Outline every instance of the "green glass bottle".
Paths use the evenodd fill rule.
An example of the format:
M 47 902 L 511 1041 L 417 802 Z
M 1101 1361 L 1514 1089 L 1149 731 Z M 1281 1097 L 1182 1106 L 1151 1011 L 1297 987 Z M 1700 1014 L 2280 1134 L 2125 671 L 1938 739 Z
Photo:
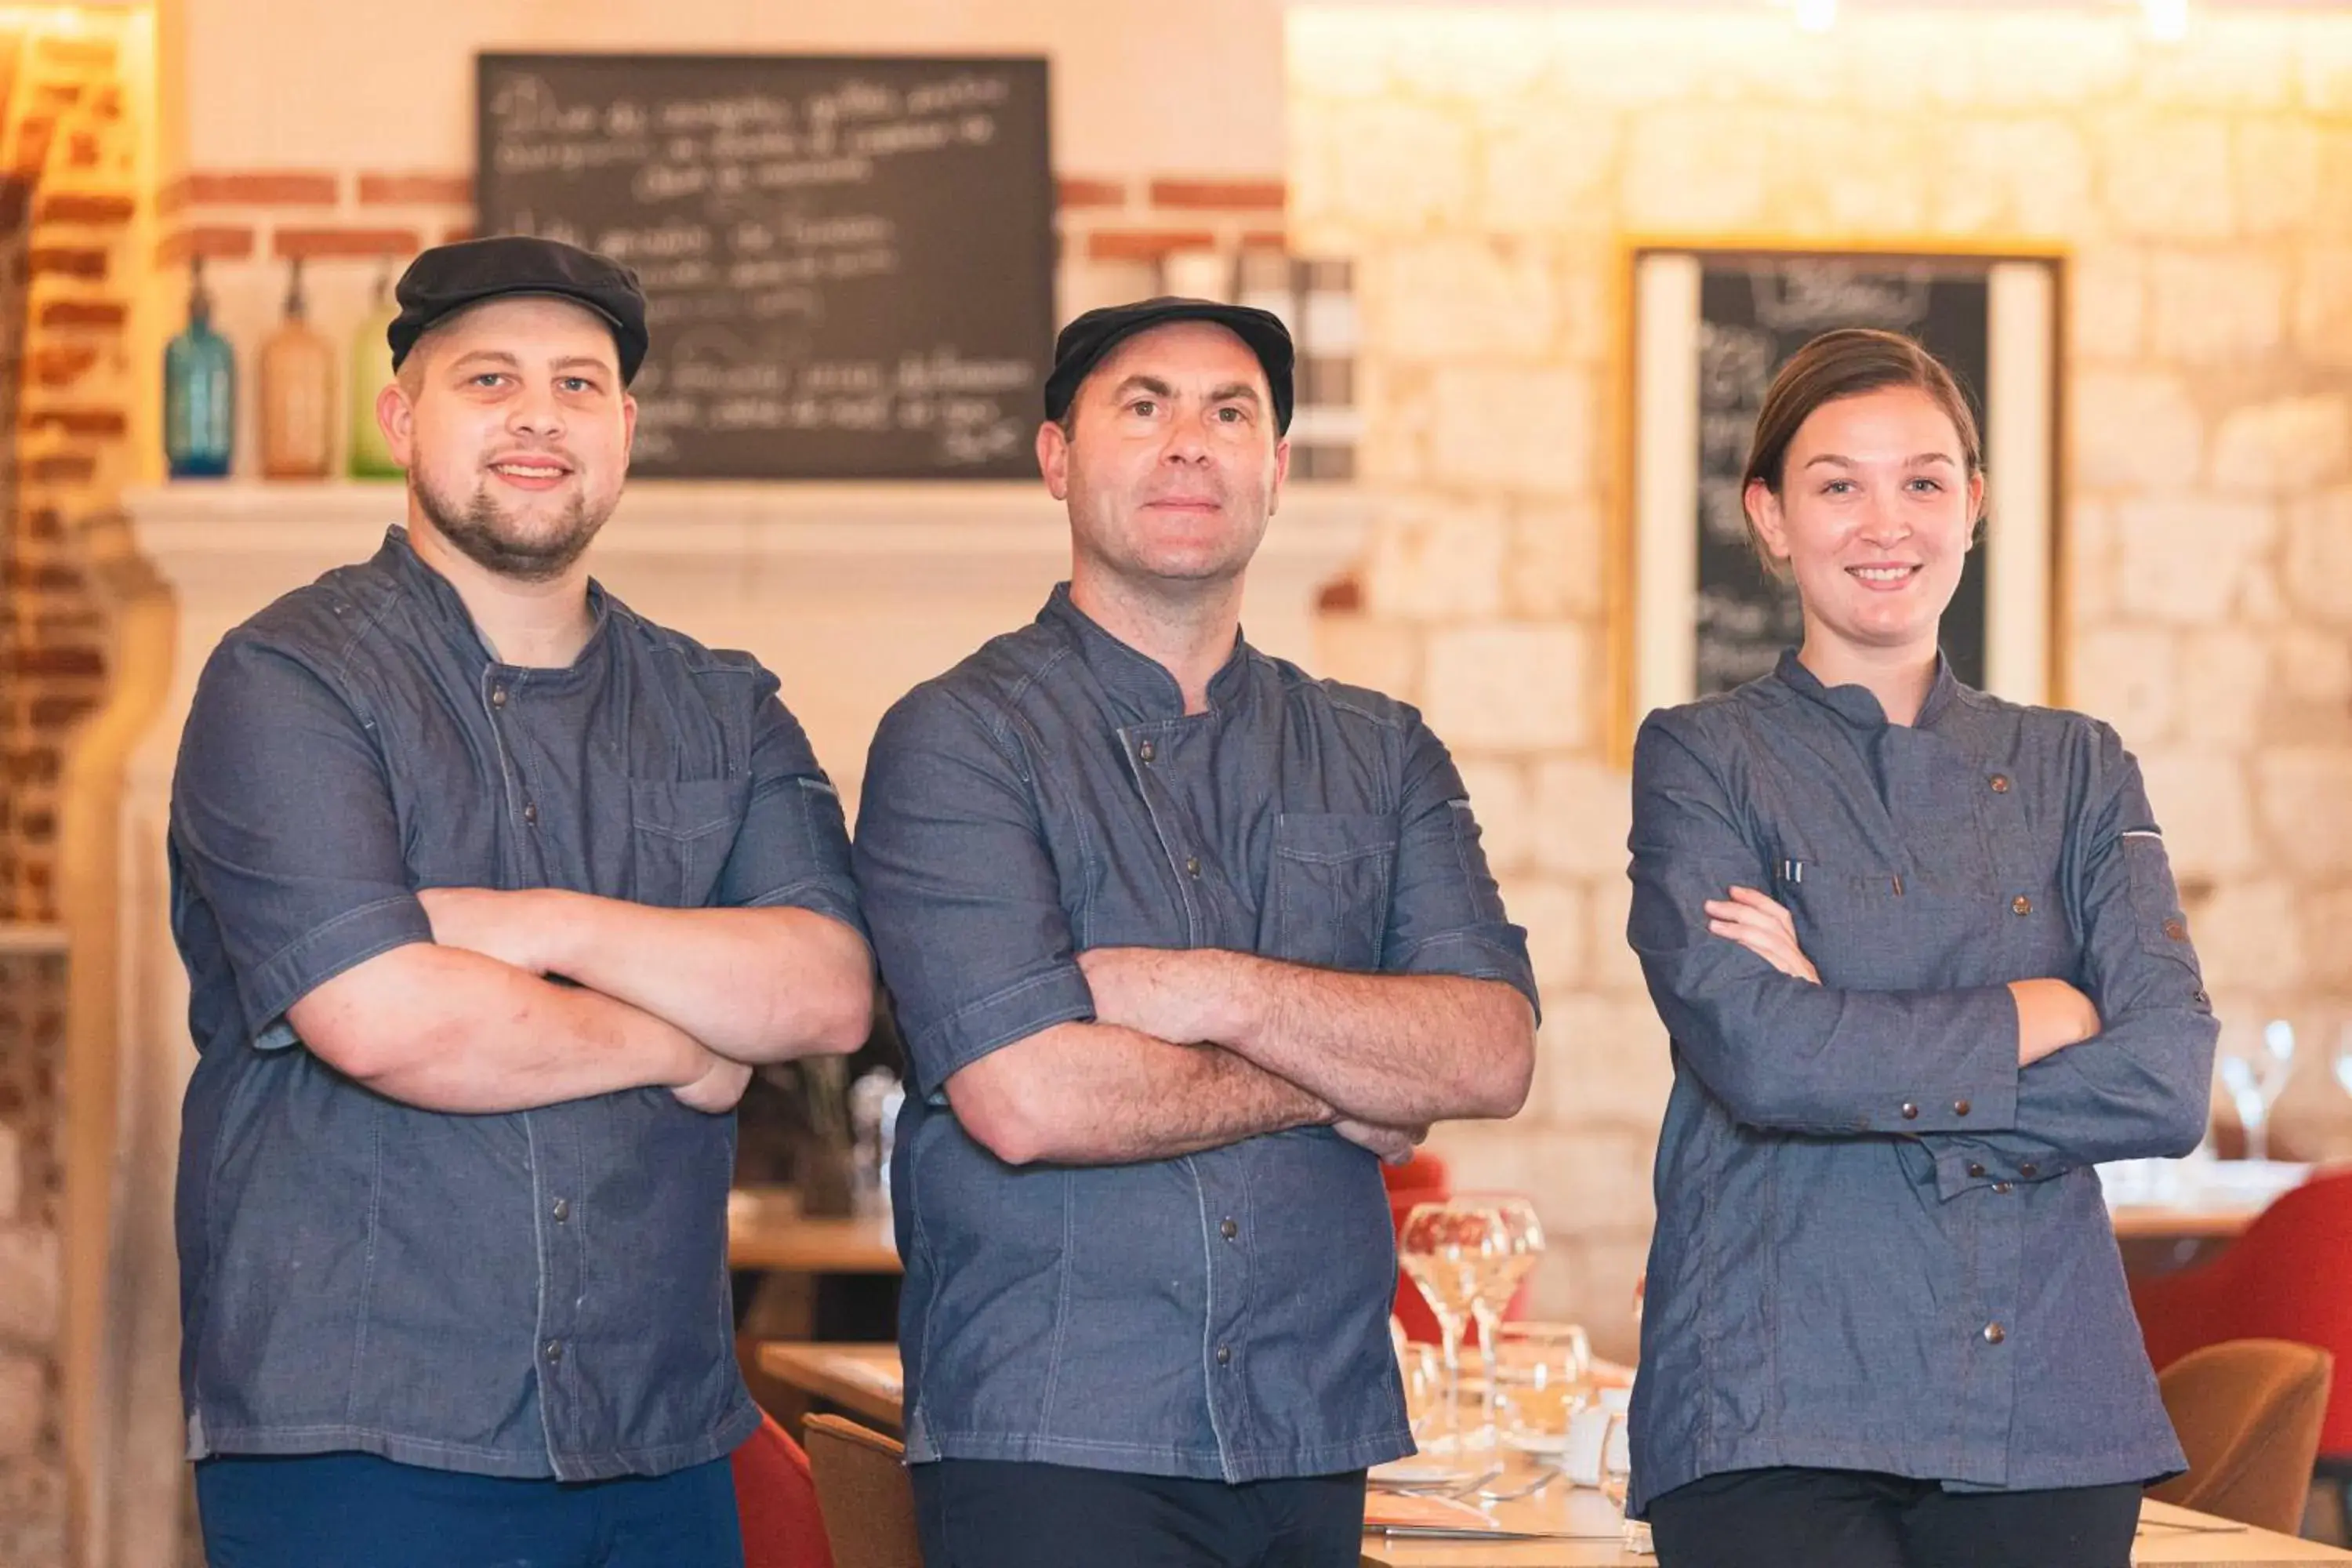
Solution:
M 398 479 L 404 472 L 392 457 L 375 415 L 377 395 L 391 375 L 387 330 L 398 310 L 391 296 L 391 278 L 388 265 L 378 272 L 372 308 L 354 331 L 350 358 L 350 436 L 347 471 L 354 479 Z

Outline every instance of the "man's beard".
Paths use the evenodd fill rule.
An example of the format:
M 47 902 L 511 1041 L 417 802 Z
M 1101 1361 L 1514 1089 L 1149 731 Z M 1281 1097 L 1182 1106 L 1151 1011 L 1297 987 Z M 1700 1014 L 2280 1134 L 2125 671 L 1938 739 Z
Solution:
M 562 527 L 534 538 L 517 538 L 507 525 L 508 520 L 483 484 L 461 509 L 439 493 L 420 475 L 411 471 L 411 487 L 423 511 L 441 534 L 463 554 L 490 573 L 521 582 L 540 583 L 560 576 L 581 556 L 611 514 L 610 505 L 592 515 L 585 497 L 576 495 L 561 519 Z

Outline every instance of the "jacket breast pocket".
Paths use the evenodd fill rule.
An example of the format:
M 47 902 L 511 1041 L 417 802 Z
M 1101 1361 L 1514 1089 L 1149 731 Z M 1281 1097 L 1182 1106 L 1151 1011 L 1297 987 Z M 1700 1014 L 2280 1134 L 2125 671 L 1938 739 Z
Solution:
M 1276 817 L 1267 887 L 1261 915 L 1258 952 L 1263 956 L 1323 967 L 1363 971 L 1377 970 L 1388 925 L 1399 837 L 1394 818 L 1370 815 L 1285 813 Z
M 631 782 L 632 900 L 656 907 L 705 908 L 711 900 L 748 807 L 750 778 L 743 776 L 709 780 Z

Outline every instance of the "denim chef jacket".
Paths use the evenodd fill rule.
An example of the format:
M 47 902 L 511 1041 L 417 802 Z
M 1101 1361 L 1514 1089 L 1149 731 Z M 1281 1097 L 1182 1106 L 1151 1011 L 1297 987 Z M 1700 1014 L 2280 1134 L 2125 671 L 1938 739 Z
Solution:
M 2142 1344 L 2093 1162 L 2188 1152 L 2206 1128 L 2215 1024 L 2139 769 L 2109 727 L 2074 713 L 2018 706 L 1960 685 L 1942 664 L 1915 726 L 1893 726 L 1864 688 L 1827 689 L 1790 653 L 1770 675 L 1725 695 L 1650 715 L 1634 751 L 1630 937 L 1673 1042 L 1675 1077 L 1654 1172 L 1656 1211 L 1633 1417 L 1633 1506 L 1717 1471 L 1784 1466 L 1854 1468 L 1942 1481 L 1951 1489 L 2027 1489 L 2144 1481 L 2184 1468 Z M 1822 984 L 1799 982 L 1708 929 L 1702 905 L 1738 884 L 1786 904 Z M 2011 979 L 2067 979 L 2096 1004 L 2104 1032 L 2021 1071 Z
M 859 887 L 916 1079 L 898 1129 L 892 1176 L 898 1244 L 906 1267 L 901 1312 L 909 1458 L 1015 1460 L 1234 1482 L 1348 1471 L 1412 1451 L 1387 1321 L 1397 1282 L 1391 1217 L 1376 1158 L 1327 1128 L 1290 1130 L 1178 1159 L 1099 1167 L 1006 1166 L 964 1131 L 942 1087 L 965 1064 L 1048 1026 L 1095 1016 L 1076 953 L 1091 947 L 1221 948 L 1336 969 L 1488 977 L 1535 995 L 1522 931 L 1507 921 L 1455 766 L 1416 712 L 1374 693 L 1317 680 L 1241 643 L 1207 687 L 1208 711 L 1189 716 L 1174 679 L 1078 612 L 1063 587 L 1036 618 L 903 699 L 879 726 L 866 776 L 854 852 Z
M 592 589 L 594 633 L 570 668 L 527 669 L 494 658 L 455 592 L 394 529 L 378 554 L 284 597 L 227 636 L 204 669 L 179 755 L 169 837 L 174 932 L 191 979 L 190 1025 L 200 1056 L 186 1094 L 178 1193 L 184 1386 L 192 1456 L 362 1450 L 403 1463 L 488 1475 L 583 1480 L 678 1469 L 725 1456 L 759 1423 L 735 1362 L 725 1237 L 734 1119 L 690 1110 L 664 1088 L 621 1092 L 506 1115 L 452 1115 L 407 1107 L 357 1085 L 301 1047 L 284 1014 L 310 990 L 373 955 L 432 936 L 415 891 L 428 887 L 561 888 L 665 907 L 792 905 L 859 926 L 840 807 L 769 674 L 746 655 L 711 652 Z

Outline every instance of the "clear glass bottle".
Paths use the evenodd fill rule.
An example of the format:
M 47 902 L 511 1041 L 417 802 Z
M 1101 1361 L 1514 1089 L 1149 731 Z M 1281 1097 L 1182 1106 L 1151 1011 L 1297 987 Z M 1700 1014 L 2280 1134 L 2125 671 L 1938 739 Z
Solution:
M 355 330 L 351 345 L 349 389 L 349 440 L 347 471 L 353 479 L 398 479 L 404 472 L 393 458 L 377 420 L 375 407 L 379 392 L 391 376 L 387 331 L 398 310 L 392 298 L 389 265 L 378 273 L 371 310 Z
M 163 433 L 168 470 L 173 478 L 220 478 L 229 473 L 235 439 L 236 367 L 234 353 L 227 341 L 211 328 L 211 301 L 203 282 L 203 262 L 201 257 L 192 259 L 187 325 L 165 348 Z
M 332 350 L 328 341 L 307 322 L 299 258 L 293 258 L 283 321 L 261 347 L 258 366 L 261 468 L 265 478 L 276 479 L 317 479 L 326 478 L 332 461 L 334 365 Z

